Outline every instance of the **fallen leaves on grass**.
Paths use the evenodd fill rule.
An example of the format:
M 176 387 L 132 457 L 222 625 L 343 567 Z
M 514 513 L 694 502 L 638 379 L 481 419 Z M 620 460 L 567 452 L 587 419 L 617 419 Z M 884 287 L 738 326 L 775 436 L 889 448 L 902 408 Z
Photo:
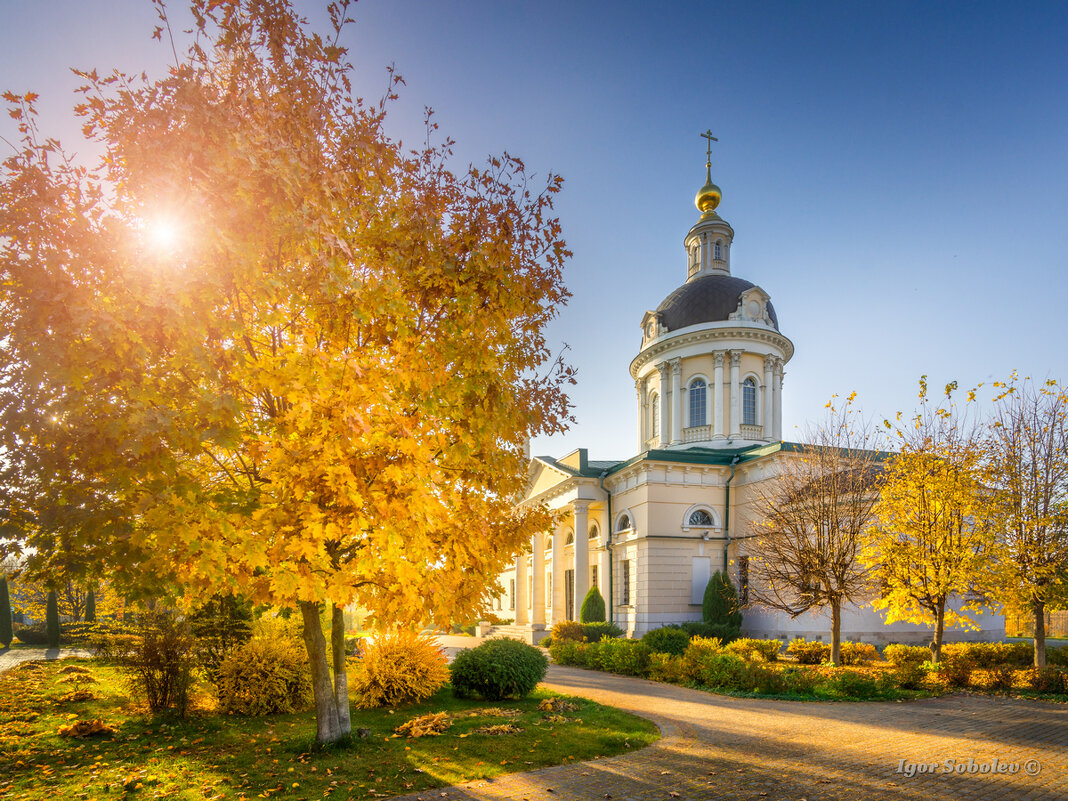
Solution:
M 73 684 L 80 685 L 92 683 L 97 683 L 97 680 L 92 676 L 87 673 L 78 672 L 63 676 L 57 680 L 57 684 Z
M 396 734 L 406 736 L 410 739 L 426 736 L 436 736 L 441 734 L 452 725 L 447 712 L 438 712 L 416 717 L 398 726 L 394 730 Z
M 67 665 L 59 673 L 66 674 L 91 674 L 90 669 L 75 665 Z
M 63 703 L 69 703 L 96 700 L 97 696 L 91 691 L 83 689 L 79 689 L 68 693 L 58 698 L 56 702 Z
M 521 709 L 511 708 L 489 707 L 482 709 L 474 710 L 468 713 L 468 717 L 513 717 L 521 715 Z
M 79 721 L 68 726 L 62 726 L 58 728 L 57 732 L 59 736 L 66 737 L 83 738 L 93 736 L 114 734 L 115 730 L 99 718 L 94 720 Z
M 545 698 L 539 704 L 539 710 L 544 712 L 557 713 L 565 711 L 572 711 L 576 709 L 576 705 L 560 698 Z
M 523 729 L 512 724 L 508 723 L 506 724 L 499 724 L 484 726 L 474 730 L 473 734 L 482 734 L 494 736 L 513 734 L 520 733 Z

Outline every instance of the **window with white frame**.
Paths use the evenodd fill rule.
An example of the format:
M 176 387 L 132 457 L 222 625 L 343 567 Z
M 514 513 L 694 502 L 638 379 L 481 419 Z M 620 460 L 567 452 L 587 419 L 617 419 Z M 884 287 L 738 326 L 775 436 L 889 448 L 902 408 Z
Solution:
M 510 579 L 509 596 L 509 610 L 515 610 L 516 607 L 515 602 L 515 597 L 516 583 L 514 578 Z
M 707 424 L 707 384 L 702 378 L 696 378 L 690 382 L 688 390 L 689 398 L 689 426 L 702 426 Z
M 598 565 L 591 565 L 591 587 L 598 587 Z
M 699 527 L 710 527 L 714 526 L 714 520 L 710 512 L 704 509 L 696 509 L 689 515 L 688 522 L 688 526 Z
M 652 434 L 650 435 L 654 438 L 660 436 L 660 402 L 659 395 L 654 393 L 652 397 L 650 405 L 651 415 L 650 427 Z
M 719 260 L 723 259 L 722 252 L 722 240 L 717 240 L 714 245 L 714 259 Z
M 747 377 L 743 383 L 742 388 L 742 422 L 746 425 L 757 425 L 757 386 L 755 380 L 751 377 Z
M 632 528 L 632 522 L 630 516 L 627 514 L 622 514 L 619 519 L 616 527 L 618 532 L 626 531 Z
M 631 602 L 630 579 L 630 560 L 621 560 L 621 598 L 620 603 L 623 605 L 629 605 Z

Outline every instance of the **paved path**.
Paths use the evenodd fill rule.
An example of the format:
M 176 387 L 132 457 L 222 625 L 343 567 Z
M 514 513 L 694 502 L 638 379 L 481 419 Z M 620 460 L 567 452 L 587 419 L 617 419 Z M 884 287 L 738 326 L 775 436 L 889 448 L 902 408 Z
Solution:
M 506 799 L 537 801 L 574 799 L 707 800 L 798 801 L 912 799 L 956 801 L 1029 801 L 1068 799 L 1068 705 L 964 695 L 897 703 L 788 702 L 730 698 L 678 687 L 573 668 L 551 666 L 544 683 L 552 689 L 589 698 L 652 719 L 665 735 L 654 746 L 622 756 L 551 768 L 405 796 L 406 800 L 443 801 Z M 977 767 L 998 760 L 1019 765 L 1017 774 L 944 773 L 946 759 Z M 936 764 L 936 772 L 908 776 L 897 772 L 900 762 Z M 1030 760 L 1038 760 L 1038 775 L 1024 775 Z
M 89 652 L 81 649 L 69 648 L 57 649 L 35 648 L 18 649 L 0 649 L 0 674 L 14 667 L 23 662 L 30 661 L 52 660 L 78 657 L 87 658 L 93 655 Z

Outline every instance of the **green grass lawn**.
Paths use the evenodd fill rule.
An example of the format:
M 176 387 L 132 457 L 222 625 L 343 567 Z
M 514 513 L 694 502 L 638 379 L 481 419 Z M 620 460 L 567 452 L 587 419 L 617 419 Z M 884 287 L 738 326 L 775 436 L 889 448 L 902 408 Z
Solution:
M 319 750 L 314 744 L 315 726 L 312 712 L 255 719 L 220 715 L 196 708 L 187 720 L 152 716 L 129 697 L 115 668 L 89 660 L 68 660 L 21 667 L 0 675 L 0 799 L 243 799 L 282 797 L 296 799 L 383 797 L 561 763 L 617 754 L 649 745 L 660 736 L 655 726 L 646 720 L 578 698 L 567 699 L 574 707 L 553 714 L 537 708 L 542 699 L 559 696 L 540 690 L 525 700 L 494 703 L 455 699 L 447 688 L 422 704 L 397 710 L 353 711 L 353 730 L 367 730 L 347 746 Z M 417 715 L 447 711 L 453 725 L 443 734 L 410 740 L 394 734 L 394 728 Z M 57 729 L 78 721 L 98 718 L 115 729 L 115 734 L 80 740 L 58 736 Z M 480 728 L 508 723 L 522 731 L 496 735 L 477 732 Z M 87 668 L 93 681 L 84 683 L 63 671 L 71 665 Z M 94 700 L 64 701 L 61 697 L 81 688 L 95 694 Z

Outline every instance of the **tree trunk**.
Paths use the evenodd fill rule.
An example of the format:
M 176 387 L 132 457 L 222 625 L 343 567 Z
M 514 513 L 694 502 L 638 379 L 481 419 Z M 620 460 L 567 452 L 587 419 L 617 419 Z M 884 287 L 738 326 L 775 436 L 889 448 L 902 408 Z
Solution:
M 348 697 L 347 678 L 347 669 L 344 638 L 345 633 L 344 622 L 344 610 L 334 603 L 332 610 L 331 630 L 332 638 L 332 648 L 334 675 L 334 693 L 340 730 L 344 736 L 351 733 L 350 706 Z
M 320 608 L 317 603 L 307 602 L 299 602 L 303 620 L 303 635 L 310 662 L 313 690 L 316 709 L 317 741 L 321 743 L 334 742 L 343 737 L 332 685 L 326 651 L 326 643 L 320 620 Z
M 831 601 L 832 620 L 831 643 L 831 653 L 830 658 L 832 663 L 836 666 L 840 665 L 841 631 L 841 603 L 839 599 L 835 599 Z
M 1034 619 L 1034 667 L 1041 669 L 1046 667 L 1046 647 L 1045 606 L 1045 602 L 1036 598 L 1032 600 L 1032 608 Z
M 941 649 L 943 641 L 946 599 L 942 599 L 937 603 L 936 618 L 936 625 L 933 639 L 930 645 L 930 649 L 932 653 L 932 662 L 939 663 L 941 658 Z

